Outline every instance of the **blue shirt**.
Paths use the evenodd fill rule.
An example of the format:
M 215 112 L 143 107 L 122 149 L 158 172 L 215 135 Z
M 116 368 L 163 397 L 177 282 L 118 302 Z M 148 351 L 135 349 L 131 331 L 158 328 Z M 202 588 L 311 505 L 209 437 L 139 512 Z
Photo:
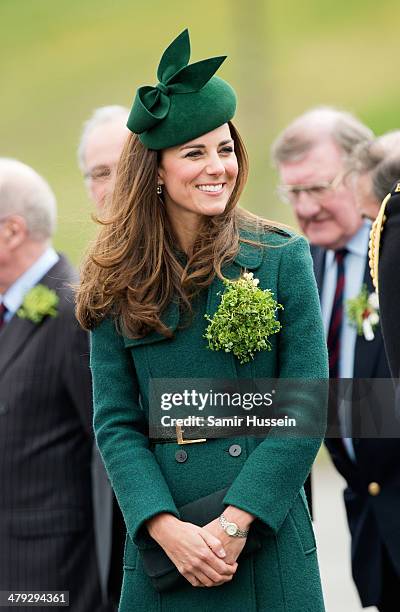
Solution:
M 6 323 L 13 317 L 22 304 L 25 296 L 45 275 L 58 261 L 59 257 L 52 247 L 48 247 L 45 251 L 7 290 L 3 295 L 0 295 L 0 303 L 3 303 L 7 310 L 4 319 Z
M 355 327 L 351 325 L 348 319 L 345 305 L 348 300 L 358 296 L 362 288 L 366 263 L 371 222 L 366 220 L 357 232 L 345 246 L 348 252 L 344 260 L 345 275 L 343 320 L 342 325 L 340 342 L 339 371 L 339 378 L 354 378 L 354 362 L 357 331 Z M 324 281 L 321 296 L 321 306 L 325 332 L 327 338 L 336 285 L 337 275 L 337 267 L 334 250 L 327 250 L 325 260 Z M 347 432 L 351 421 L 351 407 L 343 404 L 339 408 L 339 416 L 342 424 L 347 423 Z M 351 458 L 355 458 L 354 450 L 351 438 L 343 438 L 344 444 Z

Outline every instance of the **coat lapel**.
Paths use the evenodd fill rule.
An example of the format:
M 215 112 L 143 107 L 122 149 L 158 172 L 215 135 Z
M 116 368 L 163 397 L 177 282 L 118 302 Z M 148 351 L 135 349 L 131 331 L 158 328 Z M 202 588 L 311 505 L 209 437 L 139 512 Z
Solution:
M 375 329 L 375 338 L 371 341 L 365 340 L 364 336 L 357 335 L 354 358 L 354 378 L 373 378 L 375 373 L 376 365 L 381 353 L 382 345 L 383 341 L 381 333 L 380 326 Z M 367 257 L 364 273 L 363 283 L 367 286 L 368 295 L 374 291 L 374 289 L 371 278 L 369 268 L 368 258 Z
M 150 344 L 169 339 L 165 336 L 156 331 L 152 331 L 145 336 L 140 338 L 131 338 L 123 335 L 124 344 L 126 348 Z M 173 301 L 168 306 L 161 316 L 162 322 L 173 332 L 175 332 L 178 326 L 180 313 L 179 312 L 179 306 L 177 302 Z
M 22 349 L 36 330 L 38 326 L 31 322 L 14 315 L 10 321 L 6 324 L 5 324 L 0 332 L 0 377 L 8 365 L 8 364 L 14 360 L 16 356 Z
M 323 285 L 324 272 L 325 266 L 326 250 L 315 246 L 311 246 L 310 248 L 313 261 L 314 273 L 318 288 L 319 296 L 321 298 L 322 289 Z
M 22 319 L 15 314 L 8 323 L 3 326 L 0 332 L 0 376 L 21 351 L 39 329 L 46 319 L 40 323 L 36 324 L 26 319 Z M 37 284 L 42 284 L 54 290 L 59 289 L 65 281 L 71 281 L 71 274 L 66 265 L 66 261 L 64 257 L 60 255 L 60 259 Z
M 253 270 L 259 267 L 263 258 L 263 247 L 257 248 L 252 245 L 241 242 L 239 251 L 233 262 L 222 271 L 227 278 L 238 278 L 240 274 L 241 269 Z M 216 278 L 208 289 L 207 312 L 212 316 L 217 309 L 220 302 L 220 295 L 224 290 L 224 285 L 220 278 Z M 177 302 L 171 302 L 161 317 L 163 323 L 169 327 L 174 333 L 178 326 L 180 317 L 179 306 Z M 167 337 L 155 331 L 154 331 L 141 338 L 133 338 L 123 337 L 125 347 L 132 347 L 150 344 L 168 339 Z
M 258 248 L 248 243 L 240 242 L 239 250 L 232 264 L 223 269 L 223 273 L 226 278 L 233 279 L 238 279 L 242 270 L 251 271 L 256 270 L 262 263 L 264 251 L 263 247 Z M 221 301 L 221 295 L 225 289 L 223 281 L 216 277 L 208 290 L 207 310 L 206 311 L 208 315 L 213 316 L 215 313 Z

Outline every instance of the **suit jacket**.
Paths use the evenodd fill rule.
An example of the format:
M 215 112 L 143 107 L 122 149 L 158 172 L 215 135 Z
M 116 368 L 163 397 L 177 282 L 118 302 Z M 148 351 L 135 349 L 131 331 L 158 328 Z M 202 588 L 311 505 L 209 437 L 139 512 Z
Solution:
M 400 376 L 400 319 L 399 315 L 400 293 L 400 276 L 399 272 L 400 250 L 400 192 L 396 191 L 397 183 L 386 206 L 385 213 L 386 219 L 381 236 L 381 246 L 379 260 L 379 296 L 383 335 L 392 375 L 397 380 Z
M 379 603 L 382 580 L 382 546 L 386 548 L 396 570 L 400 575 L 400 463 L 400 445 L 397 439 L 385 438 L 352 438 L 356 457 L 355 463 L 350 458 L 340 438 L 327 438 L 325 442 L 336 468 L 346 480 L 348 486 L 344 492 L 344 498 L 352 541 L 352 567 L 353 575 L 363 606 L 375 605 Z M 390 374 L 381 332 L 379 326 L 375 331 L 375 338 L 371 341 L 365 340 L 363 336 L 357 336 L 354 359 L 354 378 L 389 378 Z M 315 274 L 320 294 L 323 286 L 326 250 L 319 248 L 311 247 Z M 367 260 L 363 279 L 369 293 L 374 292 Z M 379 483 L 380 491 L 378 495 L 370 495 L 368 487 L 371 482 Z M 367 408 L 367 398 L 361 408 Z
M 244 243 L 234 262 L 224 268 L 224 275 L 236 279 L 243 269 L 253 271 L 263 289 L 268 287 L 285 309 L 278 312 L 282 323 L 282 330 L 271 337 L 271 350 L 259 351 L 251 362 L 242 364 L 230 353 L 208 350 L 204 335 L 207 324 L 203 314 L 214 315 L 225 287 L 218 277 L 194 299 L 192 324 L 180 328 L 179 304 L 172 302 L 164 315 L 164 322 L 174 333 L 173 340 L 153 332 L 142 338 L 135 339 L 119 336 L 111 320 L 106 320 L 93 331 L 91 360 L 94 386 L 94 424 L 99 447 L 123 512 L 128 532 L 124 558 L 124 576 L 120 607 L 120 612 L 158 611 L 163 610 L 202 612 L 206 610 L 275 610 L 320 612 L 324 610 L 318 570 L 315 539 L 302 487 L 321 443 L 324 427 L 316 437 L 285 437 L 272 435 L 265 438 L 243 437 L 210 439 L 205 442 L 179 446 L 175 440 L 164 444 L 151 444 L 148 437 L 149 385 L 152 379 L 204 379 L 318 378 L 327 378 L 327 356 L 317 293 L 308 246 L 303 238 L 290 240 L 271 232 L 265 240 L 279 248 L 260 249 Z M 194 588 L 188 583 L 180 589 L 158 594 L 145 574 L 139 550 L 146 542 L 142 529 L 145 522 L 162 511 L 179 516 L 179 506 L 229 486 L 224 503 L 235 505 L 255 515 L 262 529 L 262 549 L 239 560 L 239 569 L 232 581 L 214 589 Z M 307 408 L 325 424 L 324 402 L 311 393 Z M 290 414 L 300 410 L 298 387 L 285 406 Z
M 55 318 L 45 317 L 38 325 L 15 316 L 0 330 L 0 590 L 69 590 L 71 612 L 99 611 L 102 606 L 93 525 L 91 462 L 93 445 L 90 372 L 88 366 L 88 349 L 87 334 L 80 329 L 74 315 L 73 292 L 66 284 L 77 280 L 66 258 L 62 256 L 40 282 L 59 294 L 58 314 Z

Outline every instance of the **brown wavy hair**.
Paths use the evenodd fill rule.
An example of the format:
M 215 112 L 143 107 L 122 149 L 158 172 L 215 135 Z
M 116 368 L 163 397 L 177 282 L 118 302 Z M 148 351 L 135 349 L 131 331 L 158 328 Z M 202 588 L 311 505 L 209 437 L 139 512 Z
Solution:
M 146 149 L 134 133 L 129 136 L 122 153 L 118 168 L 115 188 L 106 218 L 96 220 L 101 226 L 97 239 L 89 249 L 81 269 L 81 282 L 77 292 L 77 317 L 82 327 L 87 330 L 93 329 L 107 316 L 115 317 L 119 329 L 128 336 L 139 338 L 154 330 L 166 336 L 171 336 L 171 332 L 161 319 L 161 314 L 172 300 L 177 300 L 183 311 L 191 311 L 191 300 L 197 292 L 211 284 L 216 275 L 223 279 L 221 269 L 224 263 L 233 260 L 239 249 L 239 232 L 242 227 L 255 230 L 256 226 L 267 224 L 262 220 L 236 206 L 246 183 L 248 174 L 248 159 L 246 149 L 236 128 L 229 122 L 230 129 L 238 162 L 238 175 L 235 186 L 225 209 L 221 215 L 204 218 L 202 226 L 186 262 L 176 249 L 177 241 L 164 206 L 157 194 L 159 156 L 156 151 Z

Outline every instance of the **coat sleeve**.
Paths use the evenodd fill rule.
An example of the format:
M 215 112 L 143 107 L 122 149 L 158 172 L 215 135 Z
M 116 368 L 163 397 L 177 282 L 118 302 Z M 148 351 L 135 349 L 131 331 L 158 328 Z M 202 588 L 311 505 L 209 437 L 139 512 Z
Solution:
M 285 388 L 285 379 L 295 379 L 288 382 L 289 391 L 283 393 L 288 415 L 301 415 L 303 419 L 317 420 L 311 437 L 300 433 L 278 437 L 274 432 L 261 442 L 251 454 L 225 496 L 224 503 L 236 506 L 254 515 L 275 532 L 279 529 L 304 484 L 323 439 L 326 423 L 326 397 L 328 372 L 326 343 L 324 335 L 319 301 L 308 243 L 299 236 L 288 241 L 281 249 L 278 285 L 278 301 L 285 307 L 280 318 L 282 326 L 278 339 L 279 383 Z M 296 379 L 305 379 L 315 384 L 306 386 L 302 393 L 296 392 Z
M 140 407 L 138 383 L 134 366 L 112 321 L 105 319 L 91 334 L 91 366 L 93 381 L 94 413 L 94 427 L 97 443 L 112 485 L 124 517 L 128 533 L 135 542 L 141 544 L 147 533 L 141 529 L 147 520 L 159 513 L 166 512 L 180 516 L 159 466 L 149 446 L 146 418 Z

